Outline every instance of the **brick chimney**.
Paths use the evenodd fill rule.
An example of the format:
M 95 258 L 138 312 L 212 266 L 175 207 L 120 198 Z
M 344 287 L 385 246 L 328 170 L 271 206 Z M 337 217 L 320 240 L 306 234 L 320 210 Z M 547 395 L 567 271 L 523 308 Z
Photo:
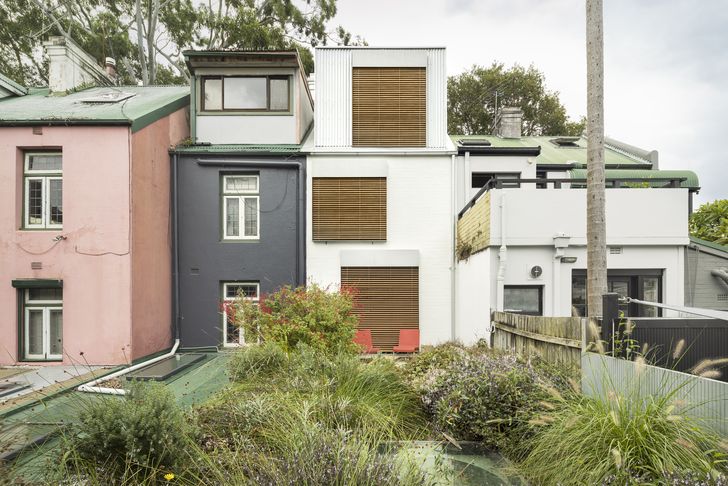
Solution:
M 60 95 L 84 85 L 113 85 L 114 83 L 107 73 L 94 58 L 84 51 L 75 43 L 71 40 L 60 36 L 52 36 L 43 45 L 49 58 L 49 86 L 51 93 Z
M 514 107 L 505 107 L 500 109 L 496 117 L 497 135 L 503 138 L 520 138 L 522 131 L 522 124 L 523 112 L 520 108 Z

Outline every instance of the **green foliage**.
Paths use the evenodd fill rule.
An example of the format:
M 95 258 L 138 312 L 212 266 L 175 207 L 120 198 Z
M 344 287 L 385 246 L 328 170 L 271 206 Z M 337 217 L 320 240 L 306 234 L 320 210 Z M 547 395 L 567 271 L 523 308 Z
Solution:
M 354 299 L 352 293 L 346 290 L 330 292 L 314 284 L 306 287 L 293 288 L 286 286 L 271 294 L 262 297 L 259 304 L 245 299 L 243 294 L 227 306 L 227 314 L 235 324 L 243 328 L 248 342 L 258 337 L 264 342 L 276 343 L 286 352 L 290 352 L 300 344 L 304 344 L 320 352 L 331 354 L 345 353 L 354 354 L 360 350 L 353 342 L 359 320 L 354 313 Z
M 694 237 L 724 245 L 728 245 L 728 199 L 723 199 L 704 204 L 697 209 L 690 217 L 689 226 L 690 234 Z
M 100 400 L 89 403 L 80 414 L 80 422 L 76 425 L 67 445 L 70 452 L 66 455 L 75 459 L 90 461 L 107 466 L 111 474 L 125 471 L 132 465 L 142 468 L 171 467 L 178 464 L 183 454 L 185 444 L 189 438 L 191 430 L 171 391 L 162 384 L 137 382 L 132 384 L 127 395 L 122 398 L 116 397 L 104 397 Z
M 510 452 L 530 432 L 528 422 L 548 407 L 555 394 L 559 396 L 569 390 L 568 371 L 533 360 L 525 361 L 513 355 L 495 351 L 484 347 L 465 348 L 450 344 L 423 353 L 408 366 L 412 382 L 418 391 L 436 429 L 445 432 L 459 440 L 479 440 L 487 447 Z
M 524 114 L 522 130 L 524 135 L 579 135 L 583 132 L 586 122 L 584 117 L 578 122 L 569 121 L 564 107 L 559 100 L 559 94 L 548 90 L 545 85 L 544 75 L 532 65 L 527 68 L 517 65 L 507 69 L 503 63 L 493 63 L 490 67 L 474 66 L 469 70 L 459 75 L 450 77 L 448 81 L 448 133 L 457 134 L 494 134 L 496 109 L 502 107 L 517 107 L 522 109 Z M 495 92 L 498 92 L 498 106 L 495 105 Z
M 596 397 L 574 396 L 557 404 L 556 408 L 542 417 L 537 425 L 540 430 L 528 445 L 530 452 L 518 468 L 535 484 L 551 485 L 592 484 L 634 485 L 639 484 L 720 484 L 710 482 L 680 482 L 681 476 L 719 478 L 726 470 L 725 446 L 719 437 L 681 409 L 680 389 L 685 385 L 671 389 L 665 383 L 662 393 L 646 396 L 640 392 L 639 379 L 620 394 L 605 377 L 601 388 L 604 392 Z
M 279 372 L 283 367 L 287 365 L 288 357 L 281 347 L 277 344 L 273 342 L 267 342 L 260 346 L 249 346 L 236 352 L 230 361 L 229 368 L 231 379 L 238 381 L 242 381 L 253 376 L 263 377 L 273 375 Z
M 425 420 L 416 394 L 408 387 L 404 376 L 391 360 L 379 359 L 367 363 L 348 355 L 327 356 L 309 347 L 300 346 L 285 357 L 284 363 L 277 367 L 246 366 L 247 373 L 235 374 L 237 383 L 196 410 L 196 420 L 201 432 L 201 447 L 205 451 L 197 470 L 211 470 L 204 474 L 226 484 L 256 483 L 262 484 L 424 484 L 426 479 L 415 467 L 378 451 L 384 441 L 420 438 L 425 430 Z M 255 356 L 280 354 L 262 350 L 258 351 L 244 350 L 239 352 Z M 247 357 L 244 362 L 271 362 Z
M 138 3 L 133 0 L 104 1 L 100 0 L 51 0 L 40 3 L 33 0 L 8 0 L 0 3 L 0 71 L 22 84 L 39 85 L 47 78 L 47 67 L 36 49 L 48 35 L 63 35 L 72 39 L 100 62 L 107 56 L 116 58 L 118 71 L 125 83 L 135 84 L 147 74 L 149 84 L 178 84 L 186 82 L 187 74 L 181 55 L 182 51 L 189 49 L 299 49 L 305 70 L 313 72 L 313 59 L 309 47 L 333 42 L 340 44 L 363 43 L 359 37 L 354 37 L 340 26 L 334 27 L 328 25 L 336 14 L 336 0 L 314 0 L 303 2 L 292 2 L 288 0 L 217 0 L 213 2 L 197 2 L 190 0 L 142 0 Z M 137 5 L 141 16 L 141 40 L 138 32 Z

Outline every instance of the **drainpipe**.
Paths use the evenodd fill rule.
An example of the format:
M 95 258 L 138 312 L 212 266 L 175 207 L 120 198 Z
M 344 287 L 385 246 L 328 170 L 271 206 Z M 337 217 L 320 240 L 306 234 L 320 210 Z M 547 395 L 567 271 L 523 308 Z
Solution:
M 181 325 L 180 318 L 180 309 L 179 269 L 179 239 L 178 200 L 178 155 L 175 153 L 172 160 L 172 214 L 174 231 L 173 232 L 173 276 L 174 296 L 173 320 L 172 324 L 173 328 L 173 332 L 176 340 L 180 339 L 180 329 Z
M 179 339 L 176 339 L 172 348 L 169 352 L 159 356 L 118 371 L 94 380 L 86 384 L 80 386 L 76 389 L 81 392 L 85 392 L 114 395 L 126 395 L 127 390 L 120 388 L 115 388 L 97 387 L 96 385 L 102 382 L 122 376 L 128 373 L 155 363 L 168 358 L 174 356 L 179 346 Z
M 506 194 L 502 192 L 499 204 L 500 209 L 501 229 L 501 243 L 498 256 L 499 258 L 499 263 L 497 277 L 496 306 L 496 310 L 500 311 L 504 311 L 504 295 L 505 275 L 507 259 L 506 232 L 505 212 L 506 204 Z
M 456 290 L 457 280 L 457 261 L 455 253 L 457 233 L 457 220 L 456 203 L 457 191 L 456 170 L 456 156 L 451 154 L 451 182 L 452 186 L 451 203 L 451 210 L 450 214 L 452 219 L 451 224 L 451 265 L 450 278 L 451 300 L 451 340 L 457 340 L 457 317 L 456 302 L 457 294 Z
M 564 233 L 558 233 L 553 238 L 555 251 L 552 264 L 552 305 L 551 316 L 560 316 L 560 304 L 561 264 L 561 259 L 565 256 L 564 253 L 565 249 L 569 246 L 570 237 L 565 235 Z

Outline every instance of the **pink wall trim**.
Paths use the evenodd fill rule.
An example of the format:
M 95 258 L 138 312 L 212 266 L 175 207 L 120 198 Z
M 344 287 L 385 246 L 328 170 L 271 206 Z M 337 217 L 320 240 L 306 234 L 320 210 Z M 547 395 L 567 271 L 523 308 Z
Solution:
M 136 359 L 162 350 L 171 346 L 172 306 L 171 264 L 172 246 L 172 232 L 170 204 L 170 165 L 169 146 L 175 144 L 189 136 L 187 109 L 182 109 L 148 126 L 132 135 L 132 358 Z

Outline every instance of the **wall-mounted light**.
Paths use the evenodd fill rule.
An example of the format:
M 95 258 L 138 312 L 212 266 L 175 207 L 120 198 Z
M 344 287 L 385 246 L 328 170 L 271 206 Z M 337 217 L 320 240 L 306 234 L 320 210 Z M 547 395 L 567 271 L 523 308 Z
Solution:
M 564 263 L 571 264 L 576 263 L 577 259 L 575 256 L 567 257 L 566 256 L 561 258 L 561 262 Z

